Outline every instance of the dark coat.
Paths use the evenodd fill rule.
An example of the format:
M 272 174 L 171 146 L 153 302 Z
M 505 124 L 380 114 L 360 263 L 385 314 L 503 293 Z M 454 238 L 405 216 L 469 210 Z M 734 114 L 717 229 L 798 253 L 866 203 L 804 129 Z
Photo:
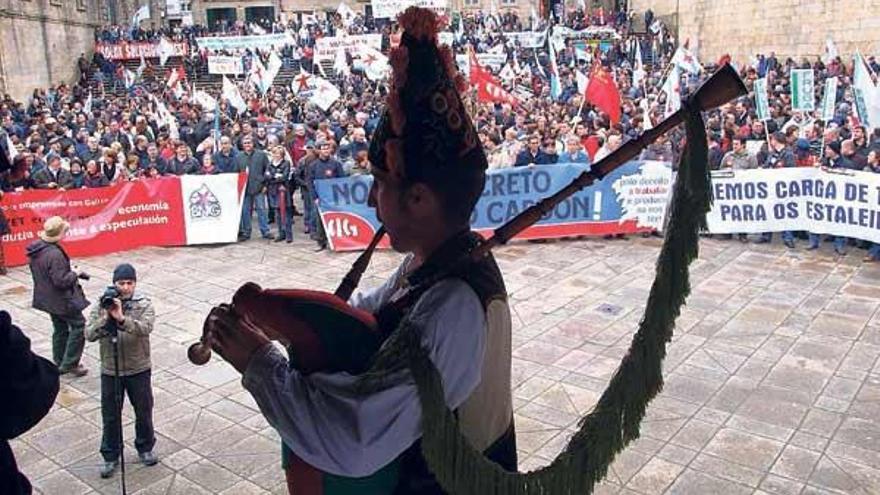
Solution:
M 98 161 L 102 156 L 102 150 L 99 148 L 94 151 L 89 150 L 87 146 L 85 151 L 81 153 L 78 153 L 79 158 L 81 159 L 84 165 L 88 163 L 88 161 L 93 160 Z
M 340 162 L 334 158 L 331 157 L 326 160 L 316 159 L 310 163 L 309 177 L 311 178 L 311 189 L 315 195 L 316 188 L 314 182 L 320 180 L 345 177 L 345 172 L 344 168 Z
M 285 159 L 277 164 L 270 163 L 267 167 L 265 172 L 267 180 L 267 195 L 268 203 L 270 208 L 280 208 L 281 198 L 284 198 L 283 202 L 289 212 L 292 207 L 292 197 L 290 183 L 290 163 Z
M 194 158 L 188 158 L 182 161 L 180 161 L 175 157 L 168 161 L 168 165 L 166 170 L 166 174 L 172 175 L 177 175 L 194 174 L 199 170 L 200 166 Z
M 57 367 L 49 361 L 33 353 L 30 348 L 30 341 L 11 321 L 9 314 L 0 310 L 0 395 L 3 399 L 0 403 L 0 415 L 3 419 L 0 423 L 0 493 L 10 495 L 31 494 L 31 485 L 25 476 L 19 472 L 14 455 L 8 442 L 32 428 L 48 413 L 52 406 L 59 389 L 59 373 Z
M 235 161 L 237 171 L 242 172 L 247 171 L 248 173 L 246 190 L 246 194 L 251 196 L 256 195 L 262 192 L 267 183 L 266 181 L 265 172 L 269 164 L 269 159 L 265 152 L 255 149 L 249 154 L 244 151 L 237 153 Z
M 215 165 L 219 170 L 222 173 L 238 172 L 236 165 L 236 159 L 237 153 L 233 148 L 227 156 L 220 151 L 213 154 L 213 161 Z
M 521 166 L 526 166 L 530 164 L 541 165 L 550 164 L 554 163 L 549 155 L 547 155 L 544 151 L 539 149 L 537 153 L 533 156 L 528 148 L 526 148 L 518 153 L 514 166 L 518 167 Z
M 49 243 L 42 240 L 38 240 L 27 246 L 27 253 L 34 283 L 33 302 L 33 307 L 51 314 L 65 315 L 77 313 L 86 308 L 89 304 L 78 281 L 77 274 L 71 269 L 69 257 L 60 245 L 56 243 Z
M 53 174 L 49 168 L 44 168 L 35 173 L 33 179 L 34 187 L 38 189 L 47 189 L 49 184 L 55 182 L 59 188 L 69 189 L 73 187 L 73 178 L 70 172 L 60 167 L 57 172 L 57 177 Z
M 168 163 L 163 157 L 157 156 L 154 162 L 148 159 L 140 162 L 140 168 L 145 172 L 152 167 L 156 168 L 160 175 L 165 175 L 168 170 Z
M 82 185 L 89 188 L 101 187 L 105 187 L 109 185 L 109 181 L 103 173 L 99 172 L 93 176 L 88 174 L 83 174 Z

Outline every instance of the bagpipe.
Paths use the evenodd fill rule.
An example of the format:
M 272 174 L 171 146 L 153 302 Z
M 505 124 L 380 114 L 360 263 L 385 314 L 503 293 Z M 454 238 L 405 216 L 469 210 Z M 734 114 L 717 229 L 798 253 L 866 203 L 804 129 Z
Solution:
M 334 294 L 317 291 L 288 289 L 263 289 L 252 283 L 246 283 L 238 289 L 226 309 L 267 331 L 269 338 L 276 337 L 287 346 L 292 366 L 303 373 L 344 371 L 353 374 L 360 374 L 368 370 L 372 360 L 392 329 L 380 323 L 383 317 L 350 306 L 347 301 L 357 286 L 385 230 L 380 228 L 365 251 L 359 256 Z M 441 280 L 460 272 L 470 264 L 480 260 L 497 246 L 505 244 L 520 232 L 537 222 L 567 197 L 603 178 L 620 166 L 633 159 L 648 145 L 686 119 L 687 112 L 712 110 L 748 92 L 736 72 L 730 65 L 725 64 L 708 79 L 691 97 L 684 107 L 635 139 L 629 141 L 584 172 L 562 189 L 525 210 L 494 231 L 492 236 L 483 240 L 463 256 L 392 298 L 388 305 L 391 310 L 410 307 L 428 289 Z M 187 350 L 190 361 L 199 366 L 210 361 L 213 339 L 212 330 L 206 319 L 201 339 Z

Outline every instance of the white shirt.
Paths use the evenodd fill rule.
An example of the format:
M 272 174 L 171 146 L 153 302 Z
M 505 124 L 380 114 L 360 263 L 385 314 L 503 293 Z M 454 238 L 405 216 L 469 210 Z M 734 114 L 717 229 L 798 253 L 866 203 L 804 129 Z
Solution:
M 390 463 L 421 437 L 421 412 L 416 387 L 408 371 L 401 373 L 388 388 L 366 396 L 356 393 L 359 377 L 344 373 L 313 373 L 307 376 L 288 368 L 288 361 L 274 345 L 267 345 L 253 355 L 243 378 L 243 385 L 254 397 L 262 413 L 296 455 L 314 467 L 331 474 L 353 477 L 368 476 Z M 438 283 L 424 294 L 412 309 L 411 319 L 422 332 L 422 342 L 443 379 L 447 405 L 454 409 L 461 405 L 479 385 L 486 342 L 486 317 L 478 295 L 460 279 L 448 279 Z M 354 295 L 352 306 L 374 312 L 392 296 L 404 274 L 408 259 L 384 285 L 368 293 Z

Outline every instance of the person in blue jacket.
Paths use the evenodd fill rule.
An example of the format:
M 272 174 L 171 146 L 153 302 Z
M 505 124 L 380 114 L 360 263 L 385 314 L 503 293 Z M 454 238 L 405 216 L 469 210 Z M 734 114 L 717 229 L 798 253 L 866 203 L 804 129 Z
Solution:
M 559 155 L 558 163 L 576 163 L 588 165 L 592 165 L 590 159 L 587 153 L 582 148 L 580 140 L 576 135 L 569 135 L 566 140 L 566 147 L 564 152 Z

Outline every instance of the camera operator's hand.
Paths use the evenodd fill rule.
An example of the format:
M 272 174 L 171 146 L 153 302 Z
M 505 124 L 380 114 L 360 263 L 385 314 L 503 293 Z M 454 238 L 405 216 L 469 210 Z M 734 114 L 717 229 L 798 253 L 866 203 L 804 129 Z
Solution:
M 217 352 L 238 371 L 244 374 L 254 352 L 270 342 L 269 338 L 261 331 L 244 319 L 239 317 L 225 306 L 219 306 L 211 310 L 206 324 L 214 337 L 212 347 Z
M 122 304 L 120 299 L 114 298 L 113 302 L 114 302 L 113 306 L 108 310 L 108 315 L 119 323 L 121 323 L 124 321 L 124 317 L 122 309 Z

